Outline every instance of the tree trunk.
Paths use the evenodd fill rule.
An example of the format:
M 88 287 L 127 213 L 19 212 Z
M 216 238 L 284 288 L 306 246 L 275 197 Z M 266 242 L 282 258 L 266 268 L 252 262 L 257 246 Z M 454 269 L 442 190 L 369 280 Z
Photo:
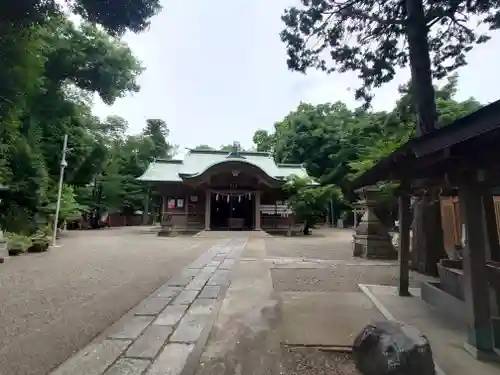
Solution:
M 307 221 L 305 221 L 303 231 L 303 235 L 309 235 L 310 233 L 310 227 Z
M 425 135 L 435 129 L 437 114 L 435 99 L 435 91 L 433 86 L 428 39 L 428 32 L 422 0 L 406 0 L 407 22 L 406 29 L 409 51 L 411 74 L 411 94 L 417 115 L 417 136 Z M 439 197 L 422 196 L 416 201 L 413 212 L 412 267 L 420 272 L 437 276 L 437 269 L 436 264 L 439 259 L 446 256 L 444 249 Z
M 409 48 L 409 53 L 411 72 L 411 95 L 417 116 L 417 136 L 423 135 L 435 129 L 435 125 L 437 120 L 437 113 L 435 99 L 435 92 L 432 80 L 431 64 L 428 41 L 428 32 L 422 0 L 406 0 L 407 15 L 408 15 L 406 31 Z

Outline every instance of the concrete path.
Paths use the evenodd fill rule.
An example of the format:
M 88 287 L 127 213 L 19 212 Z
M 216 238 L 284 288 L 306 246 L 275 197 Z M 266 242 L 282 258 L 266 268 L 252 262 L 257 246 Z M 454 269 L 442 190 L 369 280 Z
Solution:
M 188 238 L 165 239 L 150 235 L 141 235 L 133 228 L 72 232 L 60 242 L 62 246 L 41 254 L 28 254 L 17 257 L 12 257 L 0 266 L 0 375 L 45 375 L 87 344 L 99 334 L 185 266 L 198 257 L 203 250 L 209 248 L 214 241 Z
M 266 260 L 265 242 L 261 239 L 250 239 L 242 255 L 242 260 L 235 266 L 231 285 L 227 294 L 207 345 L 204 351 L 196 375 L 246 374 L 244 375 L 280 374 L 281 358 L 280 354 L 279 313 L 278 297 L 274 294 L 269 264 Z

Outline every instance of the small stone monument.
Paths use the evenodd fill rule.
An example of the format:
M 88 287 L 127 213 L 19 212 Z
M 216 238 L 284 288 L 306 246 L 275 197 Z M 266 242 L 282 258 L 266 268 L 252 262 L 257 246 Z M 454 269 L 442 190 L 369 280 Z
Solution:
M 431 346 L 426 336 L 415 327 L 400 322 L 388 321 L 382 321 L 367 325 L 358 335 L 353 344 L 353 356 L 357 369 L 364 375 L 435 375 L 436 371 Z
M 353 256 L 358 257 L 362 257 L 370 259 L 398 259 L 398 254 L 392 243 L 391 238 L 387 229 L 381 222 L 375 213 L 376 200 L 375 199 L 379 189 L 375 187 L 366 187 L 357 191 L 364 199 L 360 202 L 364 207 L 364 213 L 359 223 L 355 229 L 355 233 L 353 236 Z

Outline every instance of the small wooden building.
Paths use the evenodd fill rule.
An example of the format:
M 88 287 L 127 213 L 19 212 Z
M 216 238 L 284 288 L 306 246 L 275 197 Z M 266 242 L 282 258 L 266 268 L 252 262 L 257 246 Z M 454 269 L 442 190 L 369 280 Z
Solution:
M 499 361 L 500 348 L 500 247 L 498 231 L 498 207 L 493 197 L 500 187 L 500 99 L 447 126 L 410 140 L 362 175 L 353 184 L 353 189 L 373 185 L 381 181 L 396 181 L 400 183 L 399 216 L 400 242 L 399 246 L 400 272 L 399 291 L 401 296 L 408 296 L 410 232 L 411 221 L 410 208 L 410 197 L 438 199 L 444 195 L 454 197 L 442 211 L 442 222 L 448 235 L 444 242 L 452 243 L 463 242 L 462 258 L 453 262 L 447 258 L 439 261 L 442 269 L 453 269 L 455 281 L 451 281 L 451 272 L 440 273 L 440 281 L 437 286 L 430 282 L 422 283 L 422 298 L 429 303 L 434 303 L 449 315 L 461 313 L 467 326 L 467 341 L 464 346 L 467 351 L 479 359 Z M 447 287 L 454 283 L 458 293 Z M 447 302 L 441 304 L 435 296 L 439 296 Z M 460 201 L 460 208 L 455 204 Z M 421 233 L 425 238 L 427 233 Z
M 287 197 L 282 188 L 288 177 L 295 175 L 299 177 L 308 177 L 305 169 L 300 164 L 276 164 L 269 153 L 240 151 L 236 143 L 232 151 L 206 150 L 190 150 L 183 160 L 157 160 L 149 165 L 148 170 L 138 179 L 149 183 L 160 192 L 163 199 L 161 216 L 163 225 L 177 231 L 214 230 L 267 230 L 288 228 L 295 224 L 293 215 L 286 202 Z

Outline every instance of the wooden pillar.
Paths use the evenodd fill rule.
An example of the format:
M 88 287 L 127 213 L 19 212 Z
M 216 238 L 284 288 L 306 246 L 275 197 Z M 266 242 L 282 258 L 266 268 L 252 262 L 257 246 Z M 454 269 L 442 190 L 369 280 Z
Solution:
M 494 202 L 491 191 L 488 185 L 485 182 L 482 186 L 482 196 L 484 212 L 484 216 L 485 234 L 487 242 L 487 247 L 486 260 L 491 260 L 496 262 L 500 262 L 500 246 L 497 226 Z M 500 290 L 495 290 L 494 288 L 490 288 L 490 298 L 491 316 L 498 316 L 500 312 Z
M 206 191 L 205 200 L 205 230 L 210 230 L 210 226 L 211 206 L 211 191 L 209 190 Z
M 470 176 L 461 183 L 459 193 L 460 203 L 463 209 L 465 236 L 465 245 L 463 251 L 463 265 L 465 300 L 467 319 L 468 337 L 465 347 L 473 356 L 479 359 L 489 356 L 493 351 L 493 337 L 490 318 L 490 303 L 486 267 L 486 241 L 485 236 L 486 230 L 481 187 L 478 182 L 477 175 Z
M 149 198 L 150 189 L 148 188 L 145 195 L 144 200 L 143 206 L 142 225 L 147 225 L 149 221 L 149 204 L 150 196 Z
M 410 196 L 403 191 L 399 197 L 399 255 L 399 278 L 398 291 L 400 296 L 411 296 L 409 289 L 409 268 L 410 246 L 410 229 L 412 220 L 410 208 Z
M 163 225 L 164 219 L 164 215 L 166 211 L 167 197 L 164 195 L 162 195 L 162 201 L 160 217 L 160 224 Z
M 189 226 L 189 195 L 186 195 L 185 198 L 185 203 L 184 201 L 185 207 L 184 205 L 185 211 L 185 220 L 186 221 L 185 225 L 187 229 Z
M 255 225 L 254 230 L 261 230 L 261 223 L 260 208 L 260 204 L 261 192 L 259 191 L 255 191 Z

